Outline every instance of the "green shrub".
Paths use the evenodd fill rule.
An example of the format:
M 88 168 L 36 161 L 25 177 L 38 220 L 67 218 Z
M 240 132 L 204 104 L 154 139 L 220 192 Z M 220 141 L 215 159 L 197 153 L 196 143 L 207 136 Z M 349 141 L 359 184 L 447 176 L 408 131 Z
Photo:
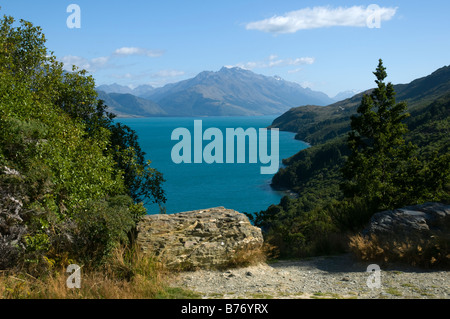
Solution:
M 105 260 L 114 248 L 121 244 L 126 244 L 128 241 L 128 234 L 135 225 L 130 212 L 129 208 L 132 203 L 131 197 L 125 196 L 118 196 L 105 200 L 91 201 L 77 211 L 74 220 L 77 226 L 74 236 L 74 240 L 76 251 L 73 253 L 84 262 L 88 262 L 93 265 L 98 264 Z
M 105 261 L 117 245 L 130 243 L 137 221 L 146 212 L 142 202 L 149 201 L 160 204 L 165 202 L 164 193 L 161 186 L 163 179 L 161 174 L 144 161 L 144 154 L 139 147 L 137 136 L 130 128 L 114 124 L 112 120 L 114 116 L 106 111 L 106 106 L 98 100 L 93 77 L 75 68 L 70 72 L 65 72 L 62 64 L 47 50 L 42 29 L 22 20 L 17 28 L 13 18 L 5 16 L 0 21 L 0 254 L 0 268 L 9 268 L 16 264 L 31 272 L 40 272 L 58 265 L 63 266 L 71 261 L 88 261 L 92 265 L 99 265 Z

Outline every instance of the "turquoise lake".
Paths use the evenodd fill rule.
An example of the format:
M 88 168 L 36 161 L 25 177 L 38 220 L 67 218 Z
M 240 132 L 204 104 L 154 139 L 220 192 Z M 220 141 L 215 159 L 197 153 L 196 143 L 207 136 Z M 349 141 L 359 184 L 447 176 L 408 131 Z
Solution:
M 210 127 L 218 128 L 222 131 L 225 139 L 225 128 L 255 128 L 258 132 L 258 128 L 265 128 L 271 124 L 275 116 L 261 116 L 259 117 L 216 117 L 194 118 L 122 118 L 117 120 L 133 129 L 137 132 L 142 150 L 146 153 L 146 158 L 152 161 L 152 166 L 162 173 L 166 181 L 163 185 L 167 200 L 165 207 L 168 214 L 220 206 L 242 212 L 252 213 L 267 209 L 271 204 L 278 204 L 284 193 L 273 190 L 270 186 L 272 175 L 259 174 L 261 166 L 269 166 L 269 164 L 255 163 L 249 163 L 248 159 L 242 164 L 233 163 L 189 164 L 181 163 L 176 165 L 172 160 L 171 155 L 172 149 L 179 141 L 171 139 L 172 132 L 177 128 L 187 128 L 194 137 L 194 120 L 202 120 L 203 132 Z M 279 131 L 279 155 L 280 167 L 282 167 L 281 160 L 287 158 L 308 147 L 308 144 L 294 139 L 295 134 Z M 147 205 L 148 214 L 159 213 L 159 205 Z M 203 141 L 204 148 L 211 141 Z M 270 154 L 270 138 L 267 146 Z

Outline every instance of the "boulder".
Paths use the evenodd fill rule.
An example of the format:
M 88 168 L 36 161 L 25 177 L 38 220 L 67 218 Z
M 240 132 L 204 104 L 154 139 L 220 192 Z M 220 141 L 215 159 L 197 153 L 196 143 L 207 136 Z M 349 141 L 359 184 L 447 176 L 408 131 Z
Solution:
M 364 236 L 373 234 L 379 236 L 393 235 L 398 236 L 408 235 L 409 236 L 430 236 L 448 232 L 450 229 L 450 206 L 442 203 L 427 203 L 419 205 L 411 206 L 398 209 L 380 212 L 373 215 L 368 226 L 363 232 Z
M 239 212 L 221 207 L 185 212 L 174 214 L 147 215 L 139 223 L 137 228 L 138 232 L 137 243 L 145 253 L 155 254 L 167 266 L 171 268 L 181 267 L 185 269 L 214 268 L 226 267 L 240 251 L 249 251 L 261 248 L 263 241 L 261 230 L 251 224 L 248 218 Z

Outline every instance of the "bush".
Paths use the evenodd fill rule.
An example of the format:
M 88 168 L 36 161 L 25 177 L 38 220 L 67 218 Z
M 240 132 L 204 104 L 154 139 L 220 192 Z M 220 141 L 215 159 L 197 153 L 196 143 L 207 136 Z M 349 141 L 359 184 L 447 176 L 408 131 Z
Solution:
M 174 289 L 169 286 L 170 275 L 161 264 L 157 263 L 153 257 L 143 255 L 140 249 L 120 246 L 112 250 L 107 264 L 94 269 L 87 266 L 81 266 L 81 289 L 69 289 L 66 284 L 68 276 L 64 268 L 56 268 L 48 274 L 35 277 L 22 273 L 0 273 L 0 299 L 103 299 L 143 299 L 166 298 L 195 298 L 199 295 L 180 289 Z
M 135 225 L 145 211 L 142 201 L 148 200 L 160 204 L 166 202 L 161 185 L 163 181 L 162 175 L 143 159 L 145 154 L 139 147 L 137 134 L 128 127 L 116 125 L 111 121 L 115 116 L 107 112 L 104 103 L 98 100 L 93 77 L 75 68 L 70 72 L 65 72 L 62 65 L 47 49 L 41 28 L 35 27 L 29 22 L 21 20 L 17 28 L 13 18 L 5 16 L 0 20 L 0 252 L 0 268 L 20 267 L 35 274 L 66 265 L 74 260 L 88 262 L 92 265 L 102 265 L 117 245 L 130 243 L 130 238 L 135 232 Z
M 76 212 L 74 220 L 76 224 L 75 232 L 73 236 L 74 243 L 72 247 L 75 249 L 74 254 L 80 261 L 95 265 L 102 263 L 109 257 L 114 248 L 121 244 L 127 244 L 129 233 L 135 225 L 130 212 L 130 207 L 133 203 L 130 197 L 122 195 L 111 198 L 88 202 L 87 205 L 81 208 Z
M 332 219 L 337 228 L 342 232 L 357 232 L 368 223 L 373 214 L 377 212 L 376 204 L 372 204 L 365 199 L 358 197 L 354 197 L 341 200 L 341 201 L 334 200 L 324 208 Z
M 263 230 L 264 240 L 269 244 L 277 247 L 281 257 L 305 257 L 333 253 L 343 252 L 345 244 L 341 240 L 336 241 L 339 231 L 327 210 L 320 206 L 308 211 L 303 211 L 304 205 L 297 205 L 295 200 L 285 198 L 280 205 L 273 206 L 265 212 L 266 216 Z
M 391 235 L 382 237 L 374 235 L 368 236 L 363 236 L 360 234 L 355 235 L 350 238 L 349 246 L 351 251 L 358 259 L 366 261 L 383 263 L 392 262 L 399 262 L 406 263 L 411 265 L 429 268 L 432 267 L 444 267 L 448 268 L 450 265 L 450 234 L 446 233 L 439 236 L 433 236 L 429 238 L 418 237 L 400 238 L 396 238 Z

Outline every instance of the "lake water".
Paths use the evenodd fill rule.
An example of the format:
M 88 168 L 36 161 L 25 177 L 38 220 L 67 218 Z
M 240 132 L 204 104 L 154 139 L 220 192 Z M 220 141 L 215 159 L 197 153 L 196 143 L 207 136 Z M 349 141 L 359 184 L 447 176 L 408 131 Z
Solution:
M 166 181 L 163 185 L 167 199 L 165 207 L 168 214 L 220 206 L 242 212 L 252 213 L 267 209 L 272 204 L 278 204 L 284 193 L 273 190 L 270 186 L 272 175 L 259 174 L 261 166 L 269 166 L 269 164 L 255 163 L 249 163 L 248 157 L 244 164 L 217 163 L 209 164 L 204 163 L 200 164 L 175 164 L 172 160 L 171 155 L 172 149 L 179 141 L 171 140 L 172 131 L 178 128 L 183 127 L 189 129 L 193 138 L 194 126 L 194 120 L 202 120 L 203 132 L 210 127 L 220 128 L 225 139 L 225 128 L 256 128 L 265 128 L 271 124 L 274 119 L 272 115 L 258 117 L 218 117 L 196 118 L 154 118 L 118 119 L 117 121 L 129 126 L 137 132 L 142 150 L 146 153 L 146 157 L 152 161 L 152 166 L 162 173 Z M 280 168 L 282 158 L 288 158 L 309 145 L 294 139 L 295 134 L 279 131 L 279 140 Z M 159 207 L 155 205 L 147 205 L 148 214 L 159 213 Z M 203 141 L 204 148 L 211 141 Z M 270 138 L 267 146 L 270 154 Z M 224 142 L 224 154 L 226 148 Z

